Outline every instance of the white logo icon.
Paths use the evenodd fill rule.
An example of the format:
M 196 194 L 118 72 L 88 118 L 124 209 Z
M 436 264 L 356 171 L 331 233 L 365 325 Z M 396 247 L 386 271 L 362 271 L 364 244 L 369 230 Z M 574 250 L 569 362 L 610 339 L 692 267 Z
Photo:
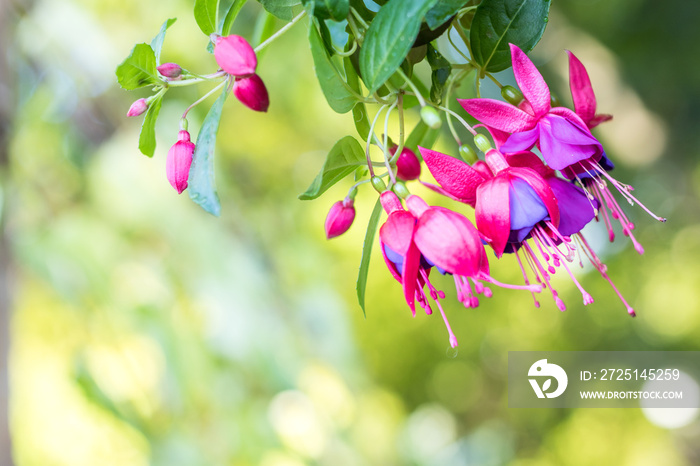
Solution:
M 538 398 L 555 398 L 561 395 L 566 389 L 568 382 L 568 378 L 566 372 L 559 366 L 555 364 L 551 364 L 547 363 L 547 359 L 542 359 L 535 362 L 529 369 L 528 376 L 533 377 L 548 377 L 541 387 L 536 379 L 530 378 L 529 381 Z M 557 385 L 556 390 L 550 393 L 547 392 L 551 386 L 552 378 L 556 379 Z

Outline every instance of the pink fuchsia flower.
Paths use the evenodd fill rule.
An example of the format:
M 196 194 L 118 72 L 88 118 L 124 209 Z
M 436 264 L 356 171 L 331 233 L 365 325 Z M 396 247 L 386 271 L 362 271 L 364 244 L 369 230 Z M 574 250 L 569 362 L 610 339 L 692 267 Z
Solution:
M 551 107 L 551 96 L 547 85 L 537 69 L 524 52 L 514 45 L 510 45 L 515 78 L 527 102 L 519 108 L 505 102 L 491 99 L 468 99 L 459 101 L 466 111 L 478 120 L 488 126 L 504 132 L 512 134 L 501 148 L 502 152 L 507 153 L 529 150 L 537 144 L 546 163 L 553 169 L 562 170 L 575 163 L 587 160 L 598 161 L 603 153 L 602 145 L 593 137 L 583 121 L 575 112 L 563 107 Z
M 145 98 L 141 98 L 132 103 L 127 113 L 127 117 L 139 116 L 145 112 L 148 108 L 148 104 Z
M 163 76 L 169 78 L 175 78 L 179 77 L 182 73 L 183 69 L 179 65 L 175 63 L 163 63 L 156 68 L 159 73 Z
M 419 160 L 415 153 L 411 149 L 404 147 L 401 153 L 396 160 L 397 176 L 400 180 L 405 181 L 415 180 L 420 177 L 421 169 L 421 165 Z M 399 146 L 393 145 L 389 150 L 390 154 L 394 155 Z
M 583 121 L 590 130 L 601 123 L 612 119 L 612 115 L 602 114 L 596 114 L 596 110 L 597 104 L 589 76 L 585 67 L 572 52 L 567 51 L 569 58 L 569 78 L 570 88 L 573 100 L 575 112 Z
M 380 230 L 380 242 L 385 261 L 394 278 L 402 284 L 406 301 L 415 316 L 415 300 L 430 314 L 433 312 L 424 289 L 427 284 L 430 296 L 438 306 L 448 331 L 451 346 L 455 347 L 458 343 L 439 300 L 445 297 L 444 292 L 437 290 L 429 279 L 430 269 L 435 266 L 441 273 L 453 275 L 459 300 L 465 307 L 478 307 L 477 294 L 491 295 L 491 291 L 476 280 L 481 280 L 504 287 L 540 291 L 540 285 L 524 287 L 502 284 L 490 277 L 487 258 L 478 232 L 467 218 L 446 208 L 429 206 L 418 196 L 410 195 L 406 201 L 409 211 L 404 210 L 398 197 L 389 190 L 381 194 L 382 205 L 389 216 Z M 469 280 L 474 284 L 473 290 Z
M 221 69 L 227 73 L 237 77 L 247 77 L 254 74 L 257 66 L 257 58 L 254 50 L 244 37 L 236 35 L 230 35 L 225 37 L 217 36 L 214 40 L 214 55 L 217 62 Z
M 346 198 L 333 204 L 327 216 L 325 223 L 325 231 L 327 239 L 330 239 L 338 236 L 346 232 L 351 226 L 355 217 L 354 200 L 347 196 Z
M 178 194 L 182 193 L 187 187 L 190 168 L 195 148 L 195 144 L 190 141 L 190 136 L 189 132 L 185 130 L 180 130 L 178 136 L 178 140 L 170 149 L 167 155 L 166 164 L 166 171 L 167 177 L 171 185 L 177 190 Z
M 248 77 L 236 77 L 233 87 L 233 92 L 240 102 L 255 111 L 266 112 L 269 106 L 269 98 L 267 90 L 262 80 L 256 73 Z

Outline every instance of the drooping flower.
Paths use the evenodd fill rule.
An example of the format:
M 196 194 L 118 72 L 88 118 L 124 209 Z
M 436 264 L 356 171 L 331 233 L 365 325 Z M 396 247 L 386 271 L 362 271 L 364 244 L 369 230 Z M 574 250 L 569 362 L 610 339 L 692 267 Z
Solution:
M 401 153 L 396 160 L 397 178 L 403 181 L 409 181 L 417 179 L 420 177 L 421 169 L 421 165 L 419 160 L 415 153 L 411 149 L 404 147 Z M 399 146 L 393 145 L 389 150 L 390 154 L 394 155 Z
M 355 213 L 354 202 L 352 198 L 346 196 L 346 198 L 333 204 L 328 214 L 324 225 L 327 239 L 330 239 L 338 236 L 344 233 L 349 229 L 353 222 L 355 217 Z
M 490 127 L 512 134 L 501 148 L 504 153 L 509 153 L 529 150 L 537 144 L 547 165 L 556 170 L 562 170 L 578 162 L 587 161 L 597 162 L 603 154 L 602 145 L 590 132 L 583 120 L 575 112 L 563 107 L 552 107 L 550 91 L 540 73 L 524 52 L 514 45 L 510 45 L 515 78 L 526 100 L 520 108 L 501 101 L 490 99 L 471 99 L 459 100 L 464 109 L 479 121 Z
M 406 301 L 415 316 L 415 301 L 429 314 L 433 312 L 423 287 L 428 286 L 428 293 L 438 306 L 448 331 L 450 344 L 454 348 L 458 343 L 439 300 L 445 297 L 444 292 L 437 290 L 431 282 L 429 276 L 432 267 L 436 267 L 440 273 L 452 275 L 457 289 L 458 299 L 465 307 L 478 307 L 477 294 L 491 295 L 491 291 L 477 280 L 508 288 L 525 289 L 538 293 L 541 289 L 540 285 L 524 286 L 506 285 L 498 282 L 489 275 L 488 261 L 478 232 L 467 218 L 446 208 L 428 206 L 419 196 L 411 195 L 405 200 L 409 211 L 404 210 L 400 200 L 393 192 L 385 191 L 381 196 L 381 202 L 388 215 L 387 220 L 380 229 L 381 248 L 386 264 L 394 278 L 402 284 Z
M 217 36 L 214 39 L 214 55 L 217 62 L 221 69 L 227 73 L 237 77 L 247 77 L 254 74 L 257 66 L 257 57 L 254 50 L 244 37 L 236 35 L 230 35 L 225 37 Z
M 255 111 L 262 112 L 267 112 L 269 105 L 269 98 L 267 90 L 262 80 L 256 73 L 248 77 L 236 77 L 233 87 L 233 92 L 240 102 Z
M 132 103 L 127 113 L 127 117 L 139 116 L 145 112 L 148 108 L 148 104 L 145 98 L 141 98 Z
M 188 181 L 189 173 L 195 148 L 195 144 L 190 141 L 190 136 L 189 132 L 185 130 L 180 130 L 178 136 L 178 140 L 170 149 L 167 155 L 166 164 L 166 171 L 167 177 L 171 185 L 177 190 L 178 194 L 182 193 L 188 186 Z
M 183 70 L 178 64 L 169 62 L 170 63 L 164 63 L 160 65 L 156 68 L 159 73 L 163 76 L 169 78 L 176 78 L 181 75 Z

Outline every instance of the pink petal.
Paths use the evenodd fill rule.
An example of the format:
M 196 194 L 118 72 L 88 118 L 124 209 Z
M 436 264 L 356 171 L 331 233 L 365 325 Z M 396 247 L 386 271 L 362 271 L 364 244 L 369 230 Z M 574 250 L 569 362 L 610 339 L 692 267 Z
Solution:
M 549 89 L 542 76 L 533 63 L 522 50 L 513 44 L 509 44 L 511 51 L 514 75 L 517 82 L 524 96 L 531 105 L 536 117 L 540 117 L 549 112 L 551 105 L 551 98 Z
M 406 255 L 412 241 L 413 233 L 416 221 L 414 217 L 409 212 L 401 210 L 392 212 L 380 229 L 380 237 L 381 241 L 394 251 L 402 256 Z
M 542 199 L 549 214 L 551 223 L 555 226 L 559 226 L 559 220 L 560 216 L 558 203 L 553 191 L 549 184 L 534 170 L 530 168 L 515 168 L 515 167 L 509 170 L 509 175 L 515 177 L 519 178 L 528 183 L 533 189 L 538 196 Z
M 236 78 L 233 87 L 233 93 L 239 101 L 252 110 L 260 112 L 267 112 L 269 105 L 269 96 L 266 88 L 262 80 L 256 73 L 248 77 Z
M 501 131 L 511 133 L 524 131 L 530 129 L 535 126 L 537 119 L 524 111 L 510 104 L 501 101 L 490 99 L 458 99 L 458 101 L 467 112 L 482 123 Z
M 478 232 L 468 219 L 462 215 L 442 207 L 431 207 L 422 214 L 418 221 L 414 237 L 415 243 L 427 260 L 448 272 L 457 275 L 468 276 L 474 276 L 478 273 L 482 263 L 480 254 L 483 249 Z
M 432 175 L 444 190 L 456 198 L 474 207 L 476 197 L 476 189 L 478 185 L 484 182 L 484 178 L 480 173 L 464 162 L 448 155 L 421 147 L 419 147 L 420 152 L 424 160 Z
M 596 100 L 589 76 L 584 66 L 572 52 L 567 51 L 569 58 L 569 78 L 570 88 L 576 113 L 586 122 L 588 122 L 593 119 L 596 111 Z
M 238 77 L 244 77 L 254 74 L 257 66 L 257 58 L 253 48 L 244 37 L 236 35 L 231 35 L 224 37 L 217 37 L 214 48 L 214 54 L 216 62 L 225 72 Z
M 479 232 L 490 239 L 490 243 L 495 252 L 497 257 L 501 257 L 505 248 L 510 232 L 509 191 L 509 182 L 507 176 L 498 176 L 478 186 L 477 195 L 477 201 L 475 210 L 476 222 Z
M 565 107 L 555 107 L 551 109 L 550 114 L 558 115 L 567 119 L 574 123 L 583 128 L 587 127 L 586 123 L 583 120 L 578 114 L 571 110 Z

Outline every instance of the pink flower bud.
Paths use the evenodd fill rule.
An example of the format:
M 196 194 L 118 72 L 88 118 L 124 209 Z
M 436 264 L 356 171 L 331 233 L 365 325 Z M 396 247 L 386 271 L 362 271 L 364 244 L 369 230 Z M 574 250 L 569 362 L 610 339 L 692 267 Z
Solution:
M 242 103 L 253 110 L 262 112 L 266 112 L 269 106 L 269 97 L 265 86 L 262 80 L 256 73 L 251 76 L 246 78 L 236 78 L 233 88 L 233 93 L 238 99 Z
M 413 151 L 404 147 L 396 162 L 397 170 L 397 177 L 404 181 L 415 180 L 420 176 L 421 170 L 421 165 L 419 160 Z M 390 153 L 393 155 L 399 147 L 395 146 L 390 149 Z
M 219 37 L 215 39 L 214 55 L 218 64 L 225 72 L 235 76 L 245 77 L 254 74 L 257 66 L 257 57 L 252 47 L 243 37 L 236 35 L 231 35 L 224 37 Z
M 167 177 L 171 185 L 176 189 L 179 194 L 187 188 L 189 174 L 193 153 L 195 149 L 195 144 L 190 141 L 190 135 L 188 131 L 180 130 L 178 136 L 178 140 L 170 149 L 167 155 L 166 166 L 166 171 Z
M 350 227 L 354 221 L 355 215 L 354 201 L 347 196 L 344 200 L 334 203 L 327 216 L 325 223 L 325 229 L 327 240 L 338 236 L 346 232 Z
M 127 113 L 127 117 L 139 116 L 145 112 L 148 108 L 148 104 L 146 99 L 142 98 L 135 101 L 130 107 Z
M 163 76 L 169 78 L 176 78 L 181 75 L 183 70 L 178 64 L 174 63 L 163 63 L 157 67 L 157 71 Z

